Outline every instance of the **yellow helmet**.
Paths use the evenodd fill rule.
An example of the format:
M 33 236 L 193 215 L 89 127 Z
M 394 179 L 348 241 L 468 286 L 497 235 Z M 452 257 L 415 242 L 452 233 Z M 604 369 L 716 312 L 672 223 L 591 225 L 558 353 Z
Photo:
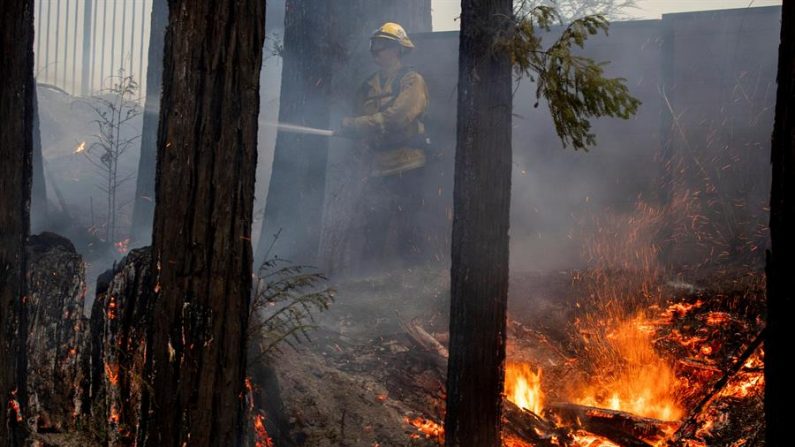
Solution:
M 377 29 L 372 35 L 371 40 L 381 38 L 394 41 L 400 44 L 403 48 L 410 49 L 414 49 L 414 44 L 412 43 L 403 27 L 397 23 L 387 22 Z

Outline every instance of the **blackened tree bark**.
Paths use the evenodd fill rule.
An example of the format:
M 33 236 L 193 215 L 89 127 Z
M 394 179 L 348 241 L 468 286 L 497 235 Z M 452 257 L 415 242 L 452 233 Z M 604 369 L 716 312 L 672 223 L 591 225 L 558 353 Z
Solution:
M 142 397 L 141 445 L 171 447 L 190 446 L 236 446 L 242 443 L 244 378 L 246 354 L 245 339 L 252 275 L 252 252 L 250 238 L 255 176 L 257 124 L 259 108 L 259 77 L 264 37 L 265 3 L 261 0 L 170 0 L 169 24 L 166 35 L 158 146 L 155 212 L 153 234 L 153 271 L 156 275 L 147 354 L 148 379 L 152 385 L 151 394 Z
M 452 241 L 450 334 L 450 352 L 447 381 L 447 406 L 445 429 L 447 446 L 500 446 L 501 395 L 504 373 L 508 276 L 508 241 L 511 169 L 512 68 L 510 54 L 494 50 L 496 35 L 505 36 L 511 24 L 512 0 L 463 0 L 459 49 L 457 144 L 455 163 L 454 210 Z
M 141 145 L 134 205 L 131 235 L 132 242 L 137 246 L 141 246 L 149 244 L 151 240 L 152 221 L 154 212 L 155 180 L 157 145 L 157 137 L 163 64 L 163 48 L 169 12 L 167 0 L 154 0 L 152 5 L 147 72 L 147 89 L 142 128 Z
M 767 254 L 767 323 L 765 343 L 765 392 L 766 442 L 769 446 L 789 445 L 791 435 L 791 404 L 795 396 L 795 385 L 791 378 L 789 362 L 790 352 L 791 319 L 795 311 L 793 296 L 795 292 L 795 277 L 787 260 L 795 254 L 795 236 L 792 231 L 795 226 L 795 178 L 792 173 L 795 168 L 795 4 L 785 1 L 782 7 L 781 40 L 779 50 L 778 85 L 776 111 L 772 147 L 772 179 L 770 217 L 771 248 Z
M 301 264 L 313 264 L 317 256 L 325 191 L 326 167 L 329 142 L 327 137 L 280 132 L 277 136 L 272 171 L 264 215 L 264 219 L 256 254 L 256 266 L 263 262 L 277 232 L 279 237 L 273 253 Z M 329 128 L 330 105 L 328 96 L 332 72 L 332 60 L 335 46 L 331 39 L 332 35 L 330 15 L 333 6 L 326 0 L 287 0 L 285 7 L 285 19 L 282 78 L 279 115 L 280 122 L 319 128 Z
M 27 323 L 24 308 L 26 260 L 25 243 L 29 234 L 32 167 L 32 138 L 34 85 L 33 70 L 33 2 L 29 0 L 0 0 L 0 46 L 3 52 L 3 62 L 0 66 L 0 126 L 0 397 L 0 409 L 4 417 L 0 418 L 0 446 L 23 444 L 22 419 L 16 409 L 16 402 L 25 403 L 26 363 L 25 352 Z

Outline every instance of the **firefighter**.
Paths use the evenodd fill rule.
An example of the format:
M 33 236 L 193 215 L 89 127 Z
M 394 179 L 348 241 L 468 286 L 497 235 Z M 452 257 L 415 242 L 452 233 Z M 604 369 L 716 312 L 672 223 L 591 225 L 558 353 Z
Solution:
M 355 107 L 356 116 L 343 119 L 341 133 L 358 139 L 370 166 L 363 202 L 365 248 L 364 255 L 366 266 L 384 259 L 388 230 L 394 229 L 398 254 L 405 264 L 413 265 L 421 260 L 422 242 L 417 218 L 422 202 L 421 192 L 428 140 L 422 118 L 428 106 L 428 94 L 426 84 L 422 76 L 410 67 L 402 65 L 402 58 L 415 48 L 404 28 L 394 23 L 385 23 L 375 31 L 370 40 L 371 55 L 379 70 L 368 78 L 357 92 Z

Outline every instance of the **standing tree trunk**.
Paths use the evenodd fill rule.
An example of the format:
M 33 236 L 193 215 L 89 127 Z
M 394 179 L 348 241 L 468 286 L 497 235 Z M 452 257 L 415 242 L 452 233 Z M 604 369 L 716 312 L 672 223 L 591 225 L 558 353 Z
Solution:
M 795 396 L 795 385 L 790 378 L 790 321 L 795 310 L 793 295 L 795 291 L 795 278 L 792 274 L 787 259 L 795 254 L 795 236 L 792 232 L 795 222 L 795 179 L 792 174 L 795 169 L 795 3 L 784 2 L 782 8 L 781 37 L 779 56 L 777 101 L 772 147 L 772 179 L 770 217 L 771 248 L 767 255 L 767 325 L 765 342 L 765 392 L 766 444 L 770 446 L 782 446 L 791 444 L 791 404 Z
M 504 373 L 509 250 L 508 238 L 511 177 L 511 161 L 512 75 L 510 54 L 494 50 L 496 35 L 506 36 L 512 14 L 512 0 L 462 0 L 461 29 L 460 33 L 457 123 L 457 147 L 455 160 L 454 213 L 452 240 L 450 346 L 447 381 L 447 406 L 445 428 L 447 446 L 473 446 L 492 447 L 500 445 L 501 396 Z
M 166 36 L 158 147 L 155 212 L 153 234 L 153 271 L 156 275 L 147 358 L 148 379 L 152 386 L 151 393 L 143 398 L 141 445 L 162 447 L 197 446 L 241 446 L 243 431 L 243 403 L 246 350 L 245 339 L 252 275 L 252 252 L 250 239 L 254 193 L 260 74 L 264 36 L 265 2 L 261 0 L 170 0 L 169 24 Z
M 25 242 L 29 234 L 32 167 L 34 78 L 33 73 L 33 0 L 0 0 L 0 46 L 4 55 L 0 70 L 0 77 L 3 81 L 0 87 L 0 396 L 0 409 L 4 416 L 0 422 L 0 446 L 23 445 L 23 419 L 18 402 L 25 403 L 26 363 L 25 355 L 27 324 L 23 303 L 26 292 L 25 278 L 26 268 Z
M 154 212 L 155 180 L 158 124 L 163 65 L 163 51 L 164 41 L 169 12 L 167 0 L 154 0 L 152 5 L 147 72 L 147 88 L 142 129 L 140 156 L 137 174 L 137 180 L 132 222 L 131 239 L 136 246 L 142 246 L 150 243 L 152 231 L 152 221 Z
M 257 266 L 264 260 L 277 232 L 279 237 L 273 253 L 301 264 L 313 264 L 317 255 L 325 191 L 327 153 L 329 148 L 329 137 L 280 132 L 277 136 L 272 170 L 262 228 L 256 254 Z M 319 128 L 329 128 L 329 92 L 332 70 L 331 32 L 329 15 L 332 8 L 328 0 L 287 0 L 285 7 L 285 20 L 282 79 L 279 115 L 280 122 Z

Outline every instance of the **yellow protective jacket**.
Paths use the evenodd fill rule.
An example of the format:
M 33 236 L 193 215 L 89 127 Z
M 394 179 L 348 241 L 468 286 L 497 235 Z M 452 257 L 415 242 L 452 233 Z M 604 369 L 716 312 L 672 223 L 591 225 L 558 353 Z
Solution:
M 410 68 L 399 68 L 387 74 L 377 72 L 364 82 L 357 94 L 356 103 L 357 116 L 351 120 L 350 129 L 355 135 L 363 138 L 374 151 L 375 162 L 371 174 L 377 176 L 392 175 L 425 166 L 426 157 L 424 140 L 426 141 L 425 128 L 421 120 L 428 106 L 428 93 L 426 83 L 420 74 Z M 399 86 L 399 92 L 393 92 L 393 86 Z

